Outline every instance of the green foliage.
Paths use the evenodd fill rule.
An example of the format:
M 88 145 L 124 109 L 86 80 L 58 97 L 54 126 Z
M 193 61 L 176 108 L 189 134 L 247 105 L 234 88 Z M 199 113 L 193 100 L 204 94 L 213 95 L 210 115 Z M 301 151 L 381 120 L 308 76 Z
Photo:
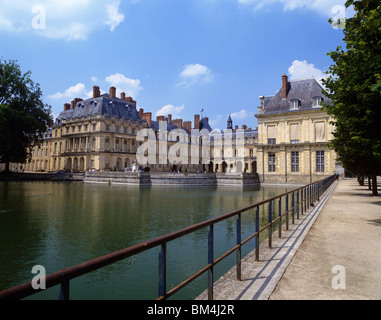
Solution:
M 346 25 L 344 31 L 344 40 L 346 48 L 339 47 L 328 54 L 334 62 L 329 71 L 330 77 L 324 81 L 327 90 L 326 94 L 331 98 L 333 104 L 325 107 L 328 113 L 333 116 L 336 129 L 331 145 L 338 154 L 343 165 L 349 170 L 358 174 L 365 174 L 374 176 L 381 173 L 381 128 L 380 124 L 381 116 L 381 3 L 377 0 L 370 0 L 354 1 L 346 1 L 346 7 L 353 5 L 355 10 L 355 17 L 346 20 Z
M 14 162 L 25 162 L 30 155 L 28 154 L 30 146 L 39 145 L 41 136 L 46 130 L 48 125 L 52 120 L 50 107 L 42 102 L 42 93 L 40 89 L 39 84 L 35 84 L 30 77 L 31 71 L 22 74 L 20 67 L 15 61 L 7 61 L 0 59 L 0 152 L 1 162 L 5 163 Z

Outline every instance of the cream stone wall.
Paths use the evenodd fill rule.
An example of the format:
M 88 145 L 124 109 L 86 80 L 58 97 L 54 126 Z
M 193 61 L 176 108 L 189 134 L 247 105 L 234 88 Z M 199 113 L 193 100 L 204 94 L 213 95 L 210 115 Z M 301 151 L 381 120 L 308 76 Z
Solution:
M 258 172 L 262 182 L 281 183 L 302 183 L 319 180 L 327 176 L 334 174 L 336 163 L 336 155 L 334 151 L 329 149 L 329 140 L 332 139 L 332 134 L 334 127 L 329 123 L 331 119 L 325 112 L 320 110 L 320 108 L 309 110 L 269 114 L 258 114 L 258 144 L 257 148 L 258 168 Z M 317 172 L 317 161 L 316 157 L 317 151 L 324 151 L 324 172 Z M 297 124 L 299 127 L 299 141 L 291 141 L 291 126 Z M 292 166 L 292 152 L 298 152 L 299 164 L 298 170 L 293 173 Z M 275 172 L 269 172 L 269 161 L 268 157 L 271 153 L 275 154 Z M 270 127 L 275 125 L 276 131 L 276 138 L 275 144 L 269 144 L 268 138 L 268 132 L 273 135 L 274 131 Z

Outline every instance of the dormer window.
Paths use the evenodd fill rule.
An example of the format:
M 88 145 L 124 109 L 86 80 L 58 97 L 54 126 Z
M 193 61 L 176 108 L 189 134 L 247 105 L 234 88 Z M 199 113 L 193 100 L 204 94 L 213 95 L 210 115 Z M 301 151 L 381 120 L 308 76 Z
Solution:
M 300 100 L 298 99 L 293 99 L 291 100 L 290 101 L 290 110 L 298 110 L 300 107 Z
M 321 107 L 321 102 L 325 101 L 324 100 L 321 96 L 315 96 L 317 97 L 313 97 L 313 105 L 312 105 L 314 108 Z

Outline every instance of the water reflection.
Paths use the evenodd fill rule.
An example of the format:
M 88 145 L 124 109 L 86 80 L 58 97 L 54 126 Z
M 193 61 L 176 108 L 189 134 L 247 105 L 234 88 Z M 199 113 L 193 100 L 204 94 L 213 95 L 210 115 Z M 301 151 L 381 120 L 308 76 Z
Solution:
M 253 187 L 185 187 L 161 186 L 145 187 L 120 185 L 46 182 L 0 182 L 0 290 L 31 280 L 31 268 L 37 264 L 45 266 L 48 274 L 98 257 L 237 209 L 287 191 L 285 187 L 279 188 L 274 187 L 257 189 Z M 157 294 L 157 249 L 153 249 L 148 252 L 92 273 L 73 281 L 71 297 L 75 299 L 155 299 Z M 206 230 L 201 230 L 168 244 L 168 288 L 195 272 L 206 264 Z M 233 218 L 216 226 L 216 256 L 228 249 L 224 245 L 234 244 L 236 223 Z M 193 298 L 205 288 L 205 282 L 194 284 L 180 293 L 176 298 L 183 299 Z M 254 210 L 243 218 L 243 234 L 253 232 L 254 221 Z M 39 299 L 56 298 L 56 293 L 53 289 L 38 295 Z M 231 267 L 228 260 L 220 272 L 224 272 Z

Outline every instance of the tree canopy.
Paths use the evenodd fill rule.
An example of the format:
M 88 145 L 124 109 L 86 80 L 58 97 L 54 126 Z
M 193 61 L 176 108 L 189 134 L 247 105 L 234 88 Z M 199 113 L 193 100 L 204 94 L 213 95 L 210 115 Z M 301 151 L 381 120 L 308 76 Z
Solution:
M 9 170 L 9 162 L 24 163 L 30 156 L 30 147 L 39 145 L 42 134 L 46 131 L 47 127 L 52 122 L 51 107 L 42 101 L 42 92 L 38 84 L 34 83 L 31 78 L 31 72 L 22 73 L 19 65 L 14 61 L 7 61 L 0 59 L 0 161 L 6 164 L 6 170 Z
M 346 2 L 346 7 L 353 5 L 355 10 L 355 15 L 345 21 L 344 35 L 345 49 L 340 47 L 328 54 L 334 62 L 328 71 L 329 77 L 323 82 L 327 89 L 325 93 L 331 100 L 333 104 L 325 107 L 327 111 L 334 119 L 333 123 L 336 128 L 331 145 L 338 154 L 344 167 L 356 174 L 363 174 L 373 177 L 373 194 L 377 194 L 376 176 L 381 173 L 381 48 L 381 3 L 377 0 L 367 0 L 357 1 L 351 0 Z

